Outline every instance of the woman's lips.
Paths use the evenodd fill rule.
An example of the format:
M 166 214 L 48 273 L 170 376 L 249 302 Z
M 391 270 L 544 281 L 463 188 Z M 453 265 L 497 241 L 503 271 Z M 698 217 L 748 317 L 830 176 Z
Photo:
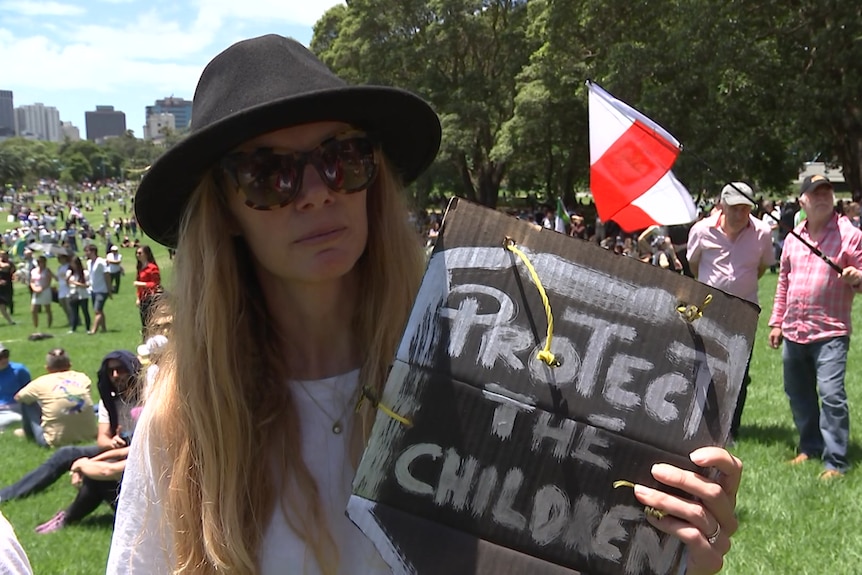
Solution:
M 343 226 L 327 226 L 312 231 L 305 234 L 293 242 L 297 244 L 309 245 L 319 243 L 324 243 L 338 238 L 347 231 L 347 228 Z

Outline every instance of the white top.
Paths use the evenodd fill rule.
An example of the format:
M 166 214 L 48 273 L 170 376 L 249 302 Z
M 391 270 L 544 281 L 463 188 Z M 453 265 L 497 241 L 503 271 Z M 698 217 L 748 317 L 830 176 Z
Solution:
M 109 293 L 109 287 L 105 275 L 107 272 L 107 265 L 105 260 L 101 257 L 97 257 L 93 260 L 87 260 L 91 293 Z
M 348 443 L 352 428 L 354 394 L 358 385 L 358 370 L 343 375 L 320 380 L 290 383 L 301 426 L 303 457 L 323 496 L 322 507 L 331 533 L 339 549 L 340 559 L 339 574 L 383 575 L 392 573 L 371 543 L 345 515 L 355 469 L 349 464 Z M 161 504 L 155 499 L 154 483 L 157 476 L 155 461 L 145 429 L 149 425 L 144 421 L 132 446 L 124 476 L 107 569 L 107 574 L 170 574 L 169 535 L 162 532 Z M 261 575 L 292 573 L 319 575 L 320 571 L 314 557 L 289 526 L 281 510 L 277 509 L 265 531 L 259 562 Z M 333 419 L 337 419 L 344 413 L 344 429 L 338 436 L 332 432 Z M 146 409 L 142 420 L 148 420 Z
M 69 297 L 70 291 L 68 283 L 66 278 L 66 274 L 70 268 L 69 264 L 63 264 L 58 267 L 56 275 L 58 287 L 58 298 L 63 299 Z
M 0 574 L 5 575 L 32 575 L 32 569 L 25 553 L 17 538 L 11 525 L 5 517 L 0 512 Z
M 110 273 L 119 273 L 121 269 L 122 254 L 118 252 L 109 251 L 105 258 L 108 265 L 108 269 Z
M 87 299 L 89 295 L 88 287 L 84 286 L 74 286 L 68 283 L 75 274 L 74 274 L 70 268 L 66 273 L 65 277 L 66 281 L 69 286 L 69 297 L 75 299 Z M 76 278 L 76 281 L 83 283 L 87 283 L 87 272 L 84 268 L 84 278 Z
M 122 399 L 117 399 L 115 402 L 117 409 L 118 424 L 121 428 L 120 432 L 129 434 L 130 436 L 134 434 L 136 425 L 136 421 L 132 416 L 133 405 Z M 102 399 L 98 404 L 98 409 L 97 422 L 101 424 L 105 423 L 110 425 L 110 417 Z

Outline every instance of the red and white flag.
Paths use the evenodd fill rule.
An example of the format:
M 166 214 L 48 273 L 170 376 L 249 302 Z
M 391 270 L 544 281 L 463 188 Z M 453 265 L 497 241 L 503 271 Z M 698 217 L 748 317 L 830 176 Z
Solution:
M 646 228 L 652 225 L 669 225 L 689 223 L 696 219 L 697 211 L 691 196 L 683 184 L 670 171 L 682 147 L 670 133 L 641 113 L 613 96 L 599 86 L 588 81 L 589 92 L 590 168 L 590 186 L 601 221 L 613 220 L 628 232 Z

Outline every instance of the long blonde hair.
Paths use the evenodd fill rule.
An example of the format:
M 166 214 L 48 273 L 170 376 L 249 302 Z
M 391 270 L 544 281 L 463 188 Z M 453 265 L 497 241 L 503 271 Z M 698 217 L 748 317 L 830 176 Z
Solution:
M 156 470 L 156 498 L 163 502 L 167 528 L 171 534 L 174 573 L 255 573 L 264 531 L 278 503 L 291 507 L 288 521 L 313 551 L 323 573 L 334 573 L 338 566 L 338 552 L 322 518 L 317 487 L 302 460 L 298 425 L 292 403 L 282 384 L 288 376 L 276 348 L 277 335 L 267 314 L 245 242 L 228 234 L 230 217 L 223 191 L 211 173 L 197 187 L 185 212 L 175 264 L 174 283 L 165 306 L 173 316 L 173 328 L 150 403 L 149 442 L 164 468 Z M 367 195 L 368 245 L 356 265 L 363 304 L 354 311 L 355 341 L 362 342 L 360 383 L 380 392 L 421 279 L 424 260 L 418 236 L 408 222 L 401 185 L 385 158 L 381 158 L 379 175 Z M 366 401 L 356 429 L 364 444 L 373 422 L 373 410 Z M 303 497 L 290 497 L 291 490 L 283 488 L 290 479 Z M 281 457 L 273 473 L 273 455 Z

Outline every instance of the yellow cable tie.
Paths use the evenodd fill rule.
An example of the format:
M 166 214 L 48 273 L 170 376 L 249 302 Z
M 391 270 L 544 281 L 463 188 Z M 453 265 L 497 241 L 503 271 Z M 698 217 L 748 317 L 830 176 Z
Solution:
M 401 423 L 407 427 L 412 427 L 412 422 L 407 418 L 395 412 L 384 404 L 380 402 L 378 402 L 377 408 L 385 414 L 391 418 Z
M 691 322 L 702 317 L 705 308 L 712 300 L 712 294 L 707 294 L 702 305 L 699 307 L 695 305 L 688 305 L 682 304 L 677 307 L 677 311 L 688 321 Z
M 412 427 L 413 425 L 412 421 L 408 418 L 397 413 L 377 399 L 376 395 L 369 387 L 365 386 L 362 389 L 362 393 L 356 408 L 358 411 L 362 403 L 366 398 L 371 402 L 373 407 L 381 411 L 391 418 L 408 427 Z
M 537 353 L 537 358 L 552 367 L 558 367 L 560 363 L 551 351 L 551 344 L 553 337 L 553 316 L 549 300 L 543 285 L 534 267 L 524 252 L 517 248 L 513 239 L 506 236 L 504 243 L 505 248 L 518 256 L 527 268 L 531 278 L 538 290 L 542 300 L 547 319 L 547 329 L 546 342 L 544 348 Z
M 657 519 L 661 519 L 666 516 L 667 516 L 667 512 L 650 506 L 644 506 L 644 513 L 649 516 L 655 517 Z M 635 484 L 629 481 L 625 480 L 620 480 L 613 482 L 614 489 L 621 487 L 630 487 L 634 490 Z

